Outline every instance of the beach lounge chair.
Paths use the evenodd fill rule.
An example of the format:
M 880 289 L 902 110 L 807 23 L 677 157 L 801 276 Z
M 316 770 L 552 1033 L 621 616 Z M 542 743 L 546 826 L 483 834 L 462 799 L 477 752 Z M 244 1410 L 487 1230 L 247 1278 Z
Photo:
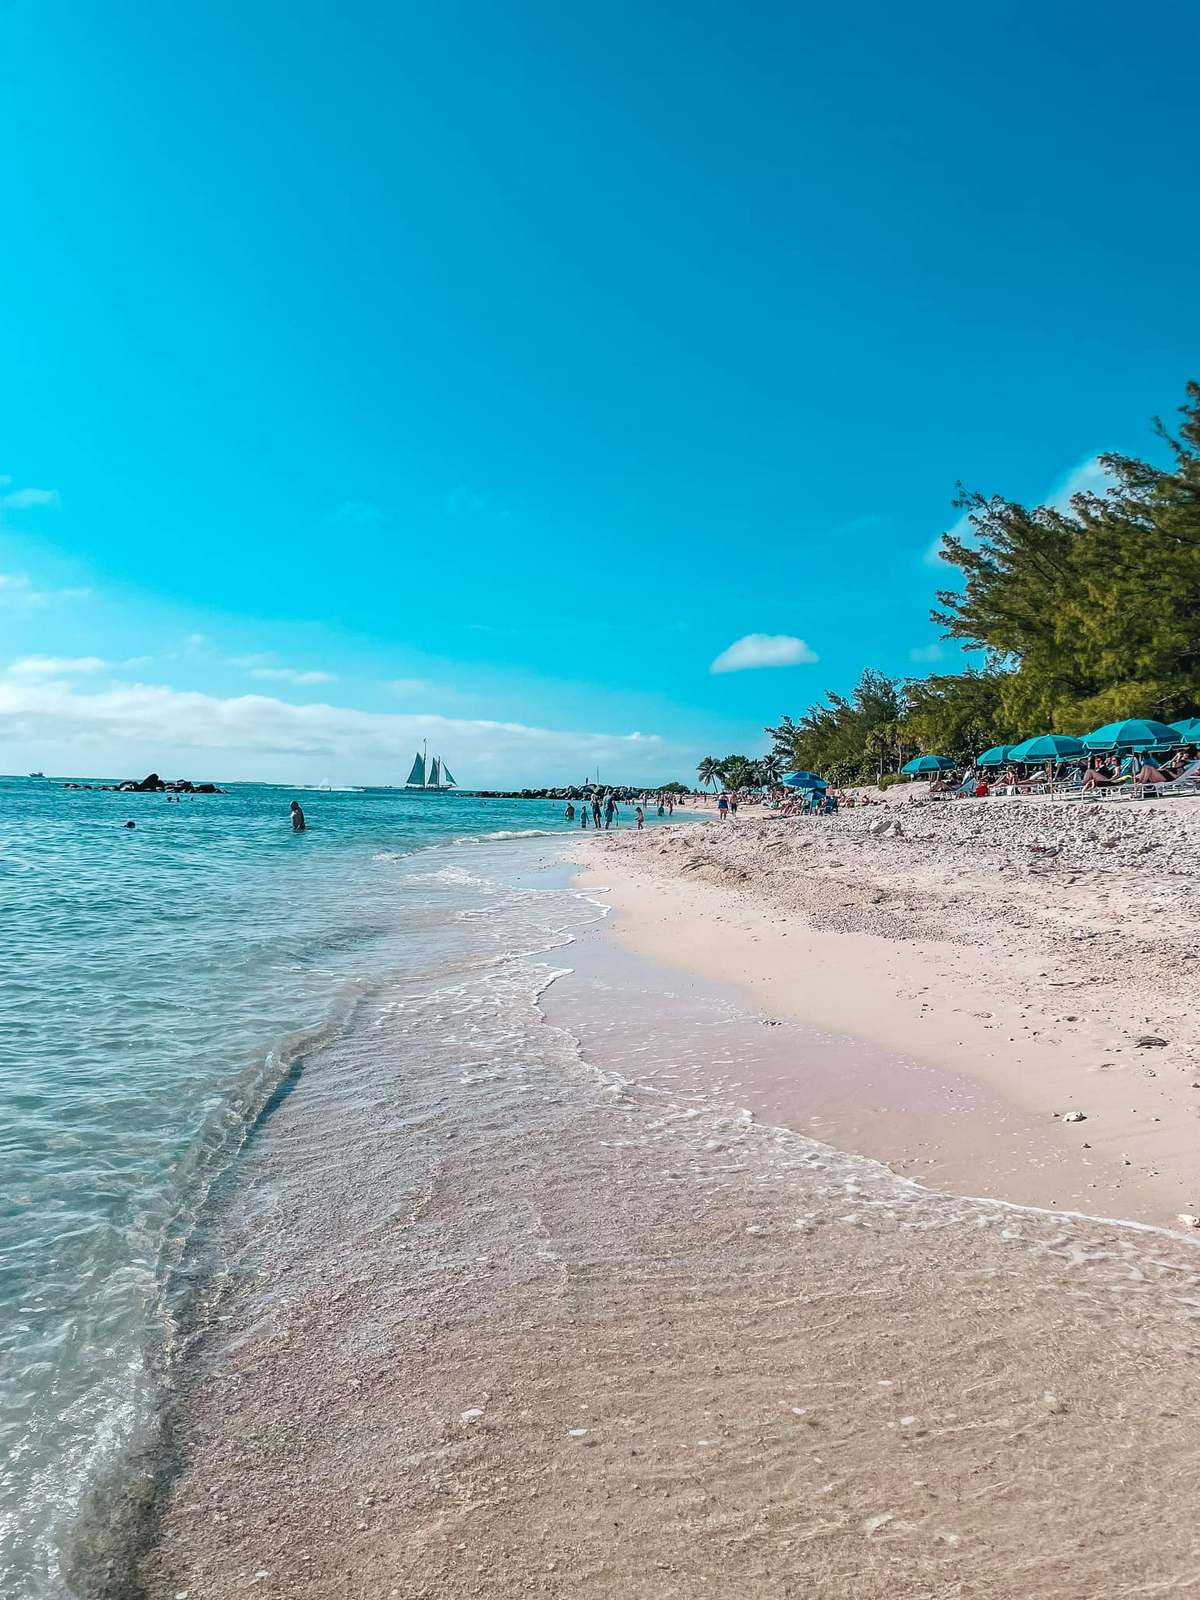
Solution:
M 1155 797 L 1200 793 L 1200 761 L 1195 761 L 1181 771 L 1176 778 L 1163 783 L 1150 783 L 1135 786 L 1139 798 L 1149 795 Z
M 1081 769 L 1075 769 L 1064 778 L 1053 786 L 1051 792 L 1056 798 L 1078 798 L 1082 792 L 1083 784 L 1083 773 Z

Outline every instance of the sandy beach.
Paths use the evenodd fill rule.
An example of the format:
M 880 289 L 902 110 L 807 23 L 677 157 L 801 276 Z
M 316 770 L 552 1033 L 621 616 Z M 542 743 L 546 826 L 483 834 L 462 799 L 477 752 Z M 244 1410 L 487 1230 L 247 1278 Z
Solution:
M 617 909 L 610 936 L 681 971 L 736 983 L 766 1016 L 795 1018 L 823 1036 L 822 1063 L 758 1086 L 759 1110 L 927 1183 L 1032 1204 L 1180 1227 L 1200 1210 L 1200 1026 L 1193 1011 L 1200 944 L 1200 800 L 1080 804 L 1029 799 L 926 803 L 924 784 L 891 791 L 890 804 L 843 811 L 834 819 L 783 819 L 744 810 L 737 822 L 643 834 L 623 830 L 591 841 L 583 881 Z M 888 1054 L 862 1061 L 864 1042 Z
M 1185 1591 L 1192 1580 L 1197 1453 L 1193 1375 L 1200 1252 L 1194 1235 L 1032 1209 L 1099 1183 L 1091 1210 L 1162 1215 L 1184 1170 L 1182 1109 L 1186 965 L 1154 946 L 1138 959 L 1158 987 L 1139 1004 L 1169 1043 L 1143 1048 L 1111 1019 L 1134 951 L 1101 955 L 1123 923 L 1076 942 L 1071 915 L 1039 921 L 1016 845 L 972 845 L 972 829 L 1027 839 L 1023 815 L 913 811 L 890 839 L 869 833 L 879 811 L 823 825 L 761 821 L 591 840 L 590 897 L 621 909 L 600 926 L 577 895 L 570 967 L 515 964 L 505 1049 L 464 1065 L 464 1042 L 495 1015 L 493 980 L 447 990 L 415 1052 L 409 1002 L 380 996 L 353 1034 L 325 1049 L 264 1125 L 213 1236 L 221 1245 L 176 1383 L 151 1543 L 131 1574 L 118 1558 L 92 1589 L 113 1600 L 287 1594 L 319 1600 L 512 1595 L 949 1600 L 1060 1600 Z M 1065 1126 L 1038 1103 L 1041 993 L 1020 988 L 1041 961 L 1044 982 L 1089 986 L 1068 1003 L 1117 1064 L 1107 1077 L 1082 1045 L 1051 1094 L 1073 1089 L 1089 1120 Z M 1166 1138 L 1129 1170 L 1102 1143 L 1108 1098 L 1081 1095 L 1116 1078 L 1156 1092 Z M 1004 928 L 1020 923 L 1024 967 L 974 952 L 991 919 L 970 909 L 973 885 L 994 881 Z M 1097 818 L 1123 834 L 1112 856 L 1144 892 L 1143 846 L 1187 817 Z M 970 1076 L 953 1052 L 1000 1029 L 1022 1063 L 1020 1097 L 995 1069 Z M 1029 1200 L 1030 1207 L 960 1197 L 959 1190 Z M 1054 1039 L 1070 1038 L 1066 1005 L 1054 1004 Z M 1063 858 L 1092 850 L 1083 830 Z M 1084 860 L 1060 870 L 1086 884 Z M 850 955 L 858 976 L 833 982 Z

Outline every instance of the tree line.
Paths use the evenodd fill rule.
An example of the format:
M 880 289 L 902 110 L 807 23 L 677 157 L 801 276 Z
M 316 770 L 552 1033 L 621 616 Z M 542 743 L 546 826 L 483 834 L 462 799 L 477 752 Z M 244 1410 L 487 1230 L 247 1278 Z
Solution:
M 1116 453 L 1099 457 L 1110 488 L 1074 494 L 1067 509 L 1036 506 L 960 490 L 955 504 L 966 516 L 971 532 L 942 536 L 942 558 L 961 575 L 961 586 L 939 591 L 931 616 L 945 637 L 984 654 L 984 665 L 958 673 L 903 679 L 868 668 L 850 695 L 830 693 L 800 716 L 767 729 L 778 769 L 810 768 L 841 784 L 877 779 L 917 752 L 939 753 L 964 764 L 988 747 L 1049 731 L 1079 735 L 1116 718 L 1145 716 L 1168 722 L 1196 713 L 1200 700 L 1200 384 L 1192 382 L 1176 433 L 1154 420 L 1169 463 L 1165 468 Z M 732 787 L 735 777 L 720 765 L 719 779 Z

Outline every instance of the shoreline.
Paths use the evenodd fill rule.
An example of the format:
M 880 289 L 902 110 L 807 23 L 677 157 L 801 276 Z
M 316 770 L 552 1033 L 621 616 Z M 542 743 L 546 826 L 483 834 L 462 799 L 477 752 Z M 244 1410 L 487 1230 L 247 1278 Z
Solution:
M 1190 1507 L 1197 1487 L 1187 1364 L 1178 1359 L 1200 1288 L 1197 1240 L 976 1202 L 907 1183 L 882 1166 L 769 1124 L 744 1108 L 752 1074 L 786 1068 L 800 1025 L 764 1027 L 727 985 L 682 982 L 612 939 L 589 891 L 566 890 L 567 862 L 537 853 L 523 864 L 510 852 L 521 918 L 561 932 L 548 949 L 448 971 L 438 998 L 425 974 L 407 991 L 375 995 L 352 1032 L 329 1042 L 263 1126 L 211 1241 L 228 1291 L 190 1354 L 171 1419 L 180 1465 L 163 1496 L 155 1541 L 128 1584 L 147 1600 L 285 1595 L 320 1600 L 557 1597 L 752 1600 L 816 1593 L 829 1600 L 969 1592 L 986 1600 L 1088 1600 L 1116 1581 L 1175 1582 L 1191 1561 Z M 463 1048 L 480 1025 L 491 1030 L 502 995 L 504 1022 L 493 1049 Z M 1150 1553 L 1133 1506 L 1151 1508 L 1162 1533 Z M 1109 1472 L 1115 1427 L 1123 1450 L 1119 1480 Z
M 756 1085 L 762 1110 L 829 1144 L 882 1161 L 902 1176 L 957 1193 L 1183 1230 L 1200 1205 L 1194 1142 L 1200 1099 L 1200 1035 L 1188 1015 L 1187 978 L 1200 925 L 1178 884 L 1167 887 L 1176 914 L 1158 923 L 1157 949 L 1139 950 L 1152 923 L 1130 931 L 1122 957 L 1122 922 L 1106 905 L 1115 865 L 1125 876 L 1120 892 L 1150 907 L 1157 893 L 1142 865 L 1172 831 L 1193 855 L 1200 837 L 1200 802 L 1112 817 L 1046 815 L 1017 800 L 1004 812 L 992 812 L 896 805 L 881 814 L 902 824 L 899 837 L 879 838 L 879 812 L 788 823 L 760 813 L 689 838 L 678 832 L 609 835 L 574 850 L 582 886 L 615 909 L 607 937 L 677 973 L 732 984 L 766 1020 L 788 1019 L 808 1034 L 796 1045 L 797 1070 Z M 1103 820 L 1106 887 L 1081 863 L 1052 888 L 1070 887 L 1067 916 L 1093 919 L 1084 939 L 1046 899 L 1046 882 L 1012 866 L 1013 853 L 1095 853 L 1096 840 L 1041 841 L 1050 830 L 1091 832 Z

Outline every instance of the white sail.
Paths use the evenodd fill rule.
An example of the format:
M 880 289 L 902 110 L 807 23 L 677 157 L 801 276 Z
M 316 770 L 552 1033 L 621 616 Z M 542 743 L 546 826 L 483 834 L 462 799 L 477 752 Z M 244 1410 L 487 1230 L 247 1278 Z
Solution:
M 407 780 L 407 786 L 425 787 L 425 763 L 423 755 L 418 752 Z
M 427 783 L 427 787 L 438 789 L 441 785 L 441 763 L 440 758 L 435 756 L 431 763 Z
M 452 776 L 443 761 L 441 768 L 442 783 L 446 787 L 457 787 L 456 781 Z

